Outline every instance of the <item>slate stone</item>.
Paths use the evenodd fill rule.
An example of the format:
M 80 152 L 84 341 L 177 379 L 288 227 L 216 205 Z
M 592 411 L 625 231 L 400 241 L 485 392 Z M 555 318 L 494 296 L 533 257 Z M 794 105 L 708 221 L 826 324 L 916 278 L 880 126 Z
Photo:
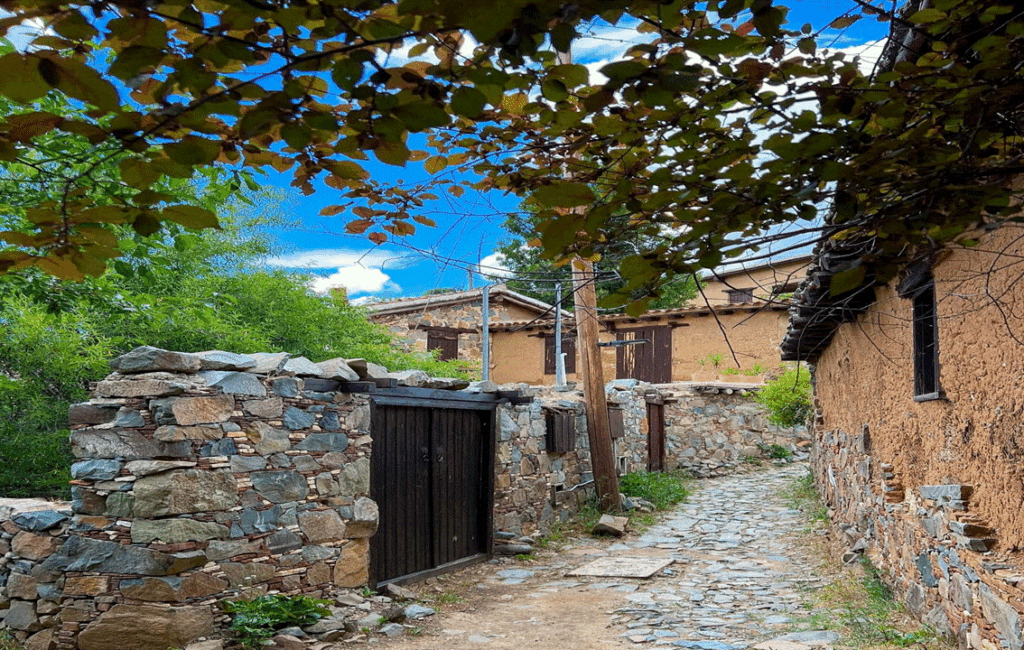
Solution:
M 271 381 L 271 389 L 275 395 L 285 398 L 297 398 L 302 390 L 302 384 L 301 380 L 291 377 L 280 377 Z
M 230 468 L 233 473 L 243 473 L 265 469 L 267 465 L 266 459 L 261 456 L 247 456 L 233 455 L 230 459 Z
M 479 381 L 471 382 L 464 390 L 473 393 L 496 393 L 500 388 L 495 382 L 487 380 L 488 381 Z
M 934 575 L 934 571 L 929 554 L 925 553 L 921 553 L 916 558 L 915 563 L 924 585 L 928 587 L 938 587 L 938 581 Z
M 407 619 L 414 620 L 425 618 L 437 614 L 435 609 L 417 604 L 410 604 L 403 609 L 403 612 Z
M 350 367 L 344 359 L 338 358 L 316 363 L 321 372 L 320 376 L 326 379 L 342 381 L 358 381 L 360 377 L 358 373 Z
M 70 425 L 95 425 L 108 423 L 114 420 L 119 409 L 117 405 L 96 404 L 85 402 L 84 403 L 72 404 L 69 408 L 68 416 Z
M 349 458 L 342 452 L 328 452 L 321 457 L 320 464 L 327 469 L 343 469 L 349 462 Z
M 196 353 L 193 355 L 199 359 L 202 370 L 232 370 L 239 371 L 250 370 L 256 367 L 257 363 L 253 357 L 219 350 L 212 350 Z
M 144 419 L 140 412 L 126 407 L 123 407 L 118 410 L 112 423 L 114 427 L 129 428 L 136 428 L 143 427 L 145 423 Z
M 173 471 L 156 475 L 143 477 L 136 481 L 134 491 L 135 500 L 134 516 L 146 518 L 188 513 L 229 510 L 238 503 L 237 481 L 229 470 L 204 470 L 188 469 Z
M 187 442 L 165 443 L 148 439 L 137 431 L 80 429 L 71 431 L 70 437 L 72 452 L 76 458 L 120 458 L 131 460 L 161 457 L 184 458 L 192 455 L 191 445 Z
M 199 454 L 202 457 L 231 456 L 238 453 L 238 449 L 233 439 L 229 438 L 225 438 L 217 441 L 205 443 L 201 448 Z
M 672 646 L 679 647 L 688 648 L 692 650 L 740 650 L 743 646 L 735 646 L 716 641 L 702 641 L 681 640 L 672 642 Z
M 260 542 L 251 542 L 247 540 L 212 540 L 208 544 L 206 550 L 208 558 L 212 561 L 219 561 L 242 555 L 262 553 L 263 547 Z
M 291 358 L 285 362 L 282 371 L 288 373 L 296 375 L 303 375 L 317 377 L 322 377 L 323 371 L 306 357 L 300 356 Z
M 170 425 L 162 425 L 156 429 L 153 436 L 156 440 L 167 442 L 174 442 L 190 440 L 217 440 L 223 437 L 224 433 L 223 428 L 216 426 L 190 426 L 186 427 Z M 168 420 L 173 422 L 173 414 Z
M 211 635 L 214 630 L 214 619 L 210 606 L 184 606 L 171 608 L 146 605 L 116 604 L 80 632 L 76 641 L 80 650 L 108 650 L 115 648 L 122 650 L 165 650 L 169 648 L 180 648 L 201 637 Z
M 12 518 L 15 523 L 22 529 L 34 532 L 38 532 L 48 530 L 54 528 L 63 522 L 69 519 L 70 513 L 64 511 L 47 510 L 43 511 L 32 511 L 15 514 Z
M 350 538 L 365 538 L 372 537 L 377 531 L 379 520 L 379 511 L 377 503 L 371 499 L 364 497 L 357 497 L 354 502 L 353 507 L 353 513 L 351 518 L 347 525 L 347 536 Z
M 339 488 L 342 494 L 349 495 L 361 494 L 369 492 L 370 470 L 370 461 L 367 457 L 362 457 L 346 465 L 338 476 Z
M 206 555 L 200 551 L 170 554 L 134 546 L 127 546 L 112 542 L 76 536 L 68 538 L 58 550 L 43 561 L 42 566 L 45 570 L 64 572 L 85 572 L 159 576 L 176 574 L 206 564 Z
M 340 553 L 340 549 L 312 544 L 307 544 L 302 547 L 302 557 L 303 561 L 310 564 L 335 558 Z
M 315 543 L 337 541 L 346 538 L 346 526 L 336 511 L 330 510 L 299 512 L 298 519 L 300 529 L 309 541 Z
M 248 413 L 257 417 L 266 418 L 276 418 L 280 417 L 283 411 L 283 401 L 281 397 L 273 397 L 261 400 L 253 400 L 243 402 L 243 410 Z
M 137 379 L 133 380 L 105 380 L 97 383 L 94 390 L 94 395 L 98 397 L 158 397 L 181 394 L 190 388 L 190 384 L 180 380 L 156 379 Z
M 35 605 L 33 601 L 12 600 L 4 618 L 4 622 L 7 627 L 17 630 L 33 632 L 42 629 L 35 611 Z
M 832 645 L 840 639 L 840 633 L 828 630 L 810 630 L 799 632 L 791 633 L 772 639 L 774 641 L 783 641 L 799 643 L 809 646 L 819 646 Z
M 55 552 L 60 545 L 60 539 L 47 534 L 38 535 L 27 531 L 20 531 L 10 541 L 10 550 L 16 555 L 22 558 L 36 561 L 43 560 Z M 31 570 L 26 568 L 26 572 Z
M 18 572 L 11 572 L 7 578 L 6 589 L 6 597 L 11 598 L 29 600 L 35 600 L 37 593 L 37 587 L 38 581 L 29 575 Z
M 158 539 L 164 542 L 173 544 L 194 541 L 198 542 L 229 537 L 229 529 L 225 526 L 211 522 L 203 522 L 185 518 L 177 518 L 154 520 L 136 518 L 132 523 L 131 530 L 132 542 L 138 544 L 147 544 Z
M 177 398 L 175 397 L 163 397 L 149 400 L 148 408 L 155 424 L 159 425 L 171 425 L 176 424 L 173 413 L 170 407 Z
M 982 612 L 986 620 L 990 622 L 1007 642 L 1010 650 L 1021 650 L 1023 645 L 1021 616 L 1015 608 L 1001 599 L 994 591 L 984 584 L 979 584 L 978 593 Z
M 164 350 L 149 346 L 141 346 L 110 361 L 110 367 L 113 371 L 125 374 L 133 374 L 147 372 L 170 372 L 193 373 L 199 370 L 201 366 L 198 358 L 191 354 Z
M 197 463 L 193 461 L 171 461 L 149 460 L 140 460 L 136 461 L 131 461 L 125 464 L 125 470 L 130 474 L 137 477 L 152 475 L 176 469 L 182 469 L 194 467 Z
M 351 542 L 343 547 L 340 556 L 335 564 L 333 578 L 333 583 L 339 587 L 357 588 L 365 585 L 369 579 L 368 571 L 369 543 L 367 539 L 358 539 Z
M 290 354 L 282 352 L 276 353 L 255 353 L 250 355 L 256 362 L 256 366 L 249 371 L 258 374 L 272 374 L 280 372 L 283 368 L 284 364 L 290 359 Z
M 174 401 L 171 405 L 171 410 L 175 418 L 176 423 L 183 426 L 217 423 L 226 421 L 231 417 L 235 407 L 235 399 L 231 394 L 216 395 L 195 397 L 184 397 Z
M 318 471 L 322 466 L 312 457 L 307 455 L 291 456 L 295 467 L 298 471 L 305 472 Z
M 202 371 L 198 375 L 203 378 L 208 386 L 221 388 L 224 393 L 232 395 L 239 395 L 263 398 L 267 395 L 266 389 L 256 376 L 252 373 L 231 371 Z
M 70 468 L 72 479 L 80 479 L 97 481 L 104 480 L 111 480 L 118 475 L 125 464 L 121 461 L 109 459 L 93 459 L 73 463 Z
M 281 468 L 287 468 L 291 467 L 293 463 L 288 455 L 283 453 L 276 453 L 269 457 L 269 461 L 274 467 Z
M 108 496 L 105 503 L 105 514 L 110 517 L 119 518 L 131 517 L 133 515 L 135 498 L 133 494 L 127 493 L 113 493 Z
M 267 510 L 257 510 L 250 508 L 245 509 L 241 512 L 239 524 L 245 534 L 250 535 L 269 532 L 277 529 L 282 510 L 280 505 L 275 505 Z
M 401 371 L 388 373 L 388 378 L 396 379 L 399 385 L 413 387 L 426 387 L 430 382 L 431 378 L 427 373 L 421 370 L 405 370 Z
M 282 529 L 266 538 L 265 542 L 268 549 L 272 554 L 284 553 L 302 548 L 304 543 L 300 536 L 287 529 Z
M 341 421 L 338 412 L 334 410 L 327 410 L 322 414 L 319 425 L 324 431 L 329 432 L 338 431 L 341 427 Z
M 221 567 L 225 574 L 231 588 L 247 587 L 272 580 L 275 576 L 275 569 L 273 565 L 266 563 L 246 562 L 242 563 L 232 562 L 222 562 Z
M 470 381 L 461 378 L 443 377 L 431 377 L 424 387 L 432 389 L 445 390 L 462 390 L 466 388 L 470 385 Z
M 266 456 L 285 451 L 291 448 L 291 443 L 288 437 L 288 431 L 277 429 L 261 421 L 251 422 L 246 432 L 247 436 L 253 443 L 258 454 Z
M 269 471 L 265 472 L 253 472 L 250 477 L 253 487 L 262 497 L 273 503 L 282 503 L 304 499 L 309 494 L 309 487 L 303 475 L 293 471 Z
M 313 425 L 315 421 L 315 414 L 293 407 L 289 407 L 285 409 L 283 416 L 283 422 L 285 427 L 291 430 L 296 430 L 307 429 Z
M 317 433 L 309 435 L 295 446 L 295 449 L 318 452 L 344 451 L 348 446 L 348 436 L 342 433 Z

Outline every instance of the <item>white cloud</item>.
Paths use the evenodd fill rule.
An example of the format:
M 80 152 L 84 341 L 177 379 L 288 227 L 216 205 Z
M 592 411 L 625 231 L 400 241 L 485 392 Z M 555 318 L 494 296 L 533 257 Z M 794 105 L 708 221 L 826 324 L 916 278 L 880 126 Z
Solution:
M 477 272 L 481 275 L 489 277 L 501 277 L 499 278 L 511 277 L 513 274 L 506 264 L 504 258 L 500 253 L 496 252 L 481 259 L 477 267 Z
M 378 268 L 369 268 L 357 265 L 338 267 L 336 272 L 326 276 L 317 276 L 310 279 L 309 288 L 316 293 L 325 294 L 336 288 L 342 287 L 346 289 L 349 294 L 356 294 L 375 293 L 383 290 L 396 291 L 401 290 L 391 279 L 388 275 Z
M 266 259 L 266 263 L 271 266 L 290 268 L 321 269 L 338 268 L 353 265 L 381 268 L 387 267 L 398 268 L 405 266 L 407 261 L 405 256 L 377 249 L 365 251 L 346 249 L 315 249 Z

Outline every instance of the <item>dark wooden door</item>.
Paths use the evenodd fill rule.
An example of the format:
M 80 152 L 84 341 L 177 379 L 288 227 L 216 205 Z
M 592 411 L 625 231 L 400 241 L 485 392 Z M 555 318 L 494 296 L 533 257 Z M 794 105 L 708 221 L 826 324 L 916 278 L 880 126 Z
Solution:
M 458 359 L 458 342 L 459 336 L 458 332 L 447 330 L 430 329 L 427 333 L 427 350 L 431 351 L 436 349 L 440 351 L 438 358 L 443 361 Z
M 632 378 L 652 383 L 667 383 L 671 381 L 672 353 L 671 327 L 646 327 L 616 331 L 616 338 L 620 341 L 644 341 L 639 343 L 620 346 L 617 350 L 617 378 Z
M 374 444 L 371 465 L 371 496 L 380 508 L 379 530 L 371 539 L 371 581 L 376 584 L 428 575 L 443 567 L 488 553 L 492 482 L 491 475 L 491 410 L 394 405 L 375 405 L 372 426 Z
M 648 433 L 648 471 L 662 471 L 664 467 L 665 447 L 665 436 L 664 405 L 656 403 L 648 402 L 647 407 Z

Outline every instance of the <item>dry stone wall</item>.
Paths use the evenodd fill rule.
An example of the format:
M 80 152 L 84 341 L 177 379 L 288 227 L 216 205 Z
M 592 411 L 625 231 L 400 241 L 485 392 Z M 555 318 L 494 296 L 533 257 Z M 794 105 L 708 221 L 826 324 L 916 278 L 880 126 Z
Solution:
M 764 457 L 772 445 L 787 449 L 795 459 L 806 458 L 811 444 L 811 435 L 806 427 L 780 427 L 770 423 L 764 409 L 752 399 L 757 387 L 716 383 L 660 385 L 665 400 L 666 452 L 667 466 L 672 469 L 684 469 L 699 478 L 718 476 L 749 467 L 750 461 Z
M 223 598 L 272 591 L 319 594 L 333 586 L 358 587 L 367 583 L 368 539 L 377 530 L 378 508 L 369 497 L 370 452 L 369 405 L 366 396 L 317 391 L 334 379 L 355 379 L 359 376 L 340 360 L 318 364 L 283 354 L 235 355 L 218 351 L 193 355 L 141 347 L 111 363 L 116 372 L 97 384 L 91 400 L 70 408 L 73 500 L 70 511 L 20 514 L 3 522 L 5 558 L 0 577 L 4 582 L 5 625 L 34 648 L 127 649 L 178 646 L 211 632 L 221 615 L 215 604 Z

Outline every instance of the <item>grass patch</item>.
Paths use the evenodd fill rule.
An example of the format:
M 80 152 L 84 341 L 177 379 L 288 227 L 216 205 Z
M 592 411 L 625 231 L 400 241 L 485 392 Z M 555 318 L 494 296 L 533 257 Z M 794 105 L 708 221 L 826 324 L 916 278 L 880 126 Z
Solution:
M 827 528 L 829 521 L 827 509 L 822 503 L 814 481 L 813 475 L 809 472 L 792 482 L 784 496 L 790 506 L 801 511 L 806 515 L 810 525 L 814 529 Z
M 313 624 L 321 618 L 331 614 L 327 607 L 331 601 L 314 599 L 306 596 L 287 596 L 278 594 L 265 596 L 250 600 L 224 601 L 222 605 L 224 610 L 233 615 L 230 628 L 237 636 L 244 647 L 252 649 L 260 648 L 279 629 L 292 626 L 304 627 Z
M 654 505 L 656 510 L 665 510 L 685 500 L 690 494 L 689 484 L 692 479 L 689 475 L 683 472 L 635 472 L 623 475 L 620 479 L 619 485 L 621 493 L 629 497 L 636 497 L 649 501 Z

